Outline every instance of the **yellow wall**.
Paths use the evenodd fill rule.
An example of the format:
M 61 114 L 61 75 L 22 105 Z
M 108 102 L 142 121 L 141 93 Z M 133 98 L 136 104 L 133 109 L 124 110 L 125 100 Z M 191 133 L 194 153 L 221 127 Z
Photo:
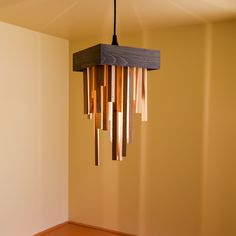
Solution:
M 209 66 L 210 72 L 208 79 L 209 88 L 208 95 L 208 112 L 206 116 L 205 144 L 203 168 L 203 211 L 202 224 L 203 236 L 232 236 L 236 235 L 236 147 L 236 72 L 235 68 L 236 64 L 236 21 L 214 24 L 212 28 L 211 61 Z
M 135 138 L 133 144 L 128 146 L 128 156 L 126 160 L 120 163 L 111 161 L 111 146 L 106 133 L 102 134 L 101 148 L 102 166 L 94 167 L 93 123 L 83 115 L 82 84 L 82 75 L 77 73 L 71 73 L 70 86 L 70 166 L 69 219 L 79 222 L 136 234 L 143 236 L 232 236 L 236 235 L 236 174 L 234 170 L 236 165 L 236 151 L 235 147 L 236 135 L 236 74 L 235 70 L 236 52 L 236 21 L 208 25 L 200 25 L 168 28 L 120 38 L 121 44 L 152 48 L 161 50 L 161 71 L 149 72 L 148 91 L 149 118 L 147 123 L 141 123 L 139 116 L 135 118 Z M 70 42 L 71 53 L 87 47 L 100 41 L 110 42 L 106 39 L 101 38 L 74 42 Z
M 65 221 L 68 217 L 68 91 L 68 41 L 46 35 L 3 23 L 0 23 L 0 162 L 0 236 L 31 236 L 35 233 Z

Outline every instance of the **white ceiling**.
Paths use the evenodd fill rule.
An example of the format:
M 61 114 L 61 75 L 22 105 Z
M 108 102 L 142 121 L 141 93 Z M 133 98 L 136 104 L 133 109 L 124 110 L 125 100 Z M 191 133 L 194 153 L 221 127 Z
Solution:
M 69 39 L 78 39 L 97 35 L 112 34 L 113 20 L 113 0 L 0 0 L 0 21 L 6 22 L 32 29 L 38 31 L 47 33 Z M 236 0 L 117 0 L 118 13 L 118 32 L 135 32 L 151 30 L 157 27 L 202 23 L 207 23 L 234 18 L 236 18 Z

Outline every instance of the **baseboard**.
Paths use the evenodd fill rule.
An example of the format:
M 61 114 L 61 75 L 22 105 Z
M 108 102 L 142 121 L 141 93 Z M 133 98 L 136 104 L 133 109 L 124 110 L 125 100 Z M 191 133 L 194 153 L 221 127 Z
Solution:
M 66 222 L 59 224 L 43 231 L 34 235 L 35 236 L 42 236 L 47 234 L 48 233 L 58 229 L 68 224 L 75 225 L 82 227 L 84 227 L 98 230 L 100 231 L 112 233 L 123 236 L 137 236 L 139 235 L 130 234 L 113 230 L 91 225 L 80 223 L 73 221 L 66 221 Z
M 137 236 L 139 235 L 130 234 L 114 230 L 108 229 L 102 227 L 94 226 L 86 224 L 80 223 L 73 221 L 68 221 L 69 225 L 70 224 L 76 225 L 89 228 L 94 229 L 95 229 L 106 232 L 113 233 L 118 234 L 116 235 L 129 236 Z

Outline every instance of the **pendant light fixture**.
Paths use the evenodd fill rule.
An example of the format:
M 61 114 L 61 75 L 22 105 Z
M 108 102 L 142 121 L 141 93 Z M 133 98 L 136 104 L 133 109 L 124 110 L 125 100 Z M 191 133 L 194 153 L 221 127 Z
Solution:
M 160 68 L 160 52 L 156 50 L 150 50 L 138 48 L 119 46 L 116 33 L 116 0 L 114 0 L 114 32 L 112 40 L 112 45 L 104 44 L 100 44 L 80 51 L 73 54 L 73 71 L 78 71 L 83 72 L 84 113 L 90 118 L 94 120 L 95 157 L 95 165 L 100 165 L 99 148 L 99 132 L 102 130 L 109 130 L 110 135 L 110 139 L 112 143 L 112 160 L 117 160 L 121 161 L 126 155 L 127 151 L 126 143 L 131 143 L 133 139 L 133 121 L 135 113 L 141 113 L 142 121 L 147 121 L 147 70 L 155 70 Z

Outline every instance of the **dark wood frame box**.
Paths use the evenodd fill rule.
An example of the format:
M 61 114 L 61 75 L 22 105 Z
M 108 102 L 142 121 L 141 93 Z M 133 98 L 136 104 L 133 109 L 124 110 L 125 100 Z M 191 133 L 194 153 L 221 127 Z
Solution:
M 105 44 L 99 44 L 94 46 L 75 53 L 73 55 L 73 71 L 83 71 L 85 68 L 97 65 L 109 65 L 122 66 L 137 67 L 146 68 L 149 70 L 155 70 L 160 68 L 160 51 L 156 50 L 150 50 L 141 48 L 137 48 L 122 46 L 111 45 Z

